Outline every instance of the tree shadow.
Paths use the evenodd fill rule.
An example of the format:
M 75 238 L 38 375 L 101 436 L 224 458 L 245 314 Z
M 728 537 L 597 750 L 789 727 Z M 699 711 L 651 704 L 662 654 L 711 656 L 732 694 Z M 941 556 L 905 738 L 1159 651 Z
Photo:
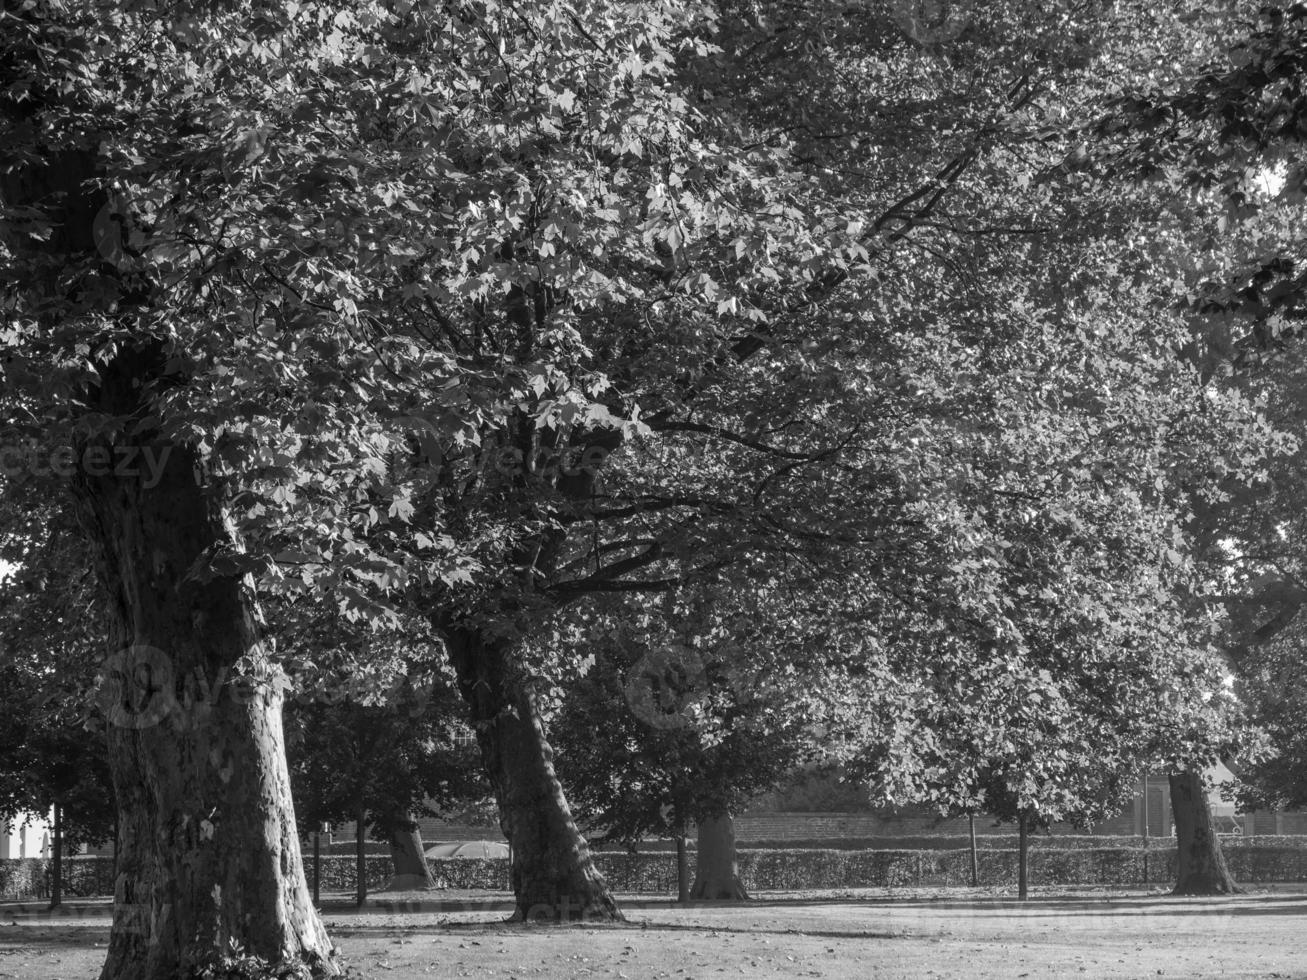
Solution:
M 1119 913 L 1135 910 L 1163 909 L 1175 912 L 1218 913 L 1240 909 L 1252 914 L 1260 907 L 1274 903 L 1291 905 L 1290 911 L 1307 912 L 1307 892 L 1273 892 L 1273 893 L 1206 896 L 1138 895 L 1108 895 L 1101 897 L 1069 896 L 1040 896 L 1024 900 L 1006 896 L 959 898 L 900 898 L 881 896 L 835 898 L 789 898 L 755 899 L 745 902 L 692 903 L 688 906 L 669 906 L 702 910 L 717 908 L 770 908 L 823 907 L 876 908 L 915 910 L 1002 911 L 1066 913 Z
M 0 902 L 0 923 L 7 923 L 12 920 L 24 920 L 37 919 L 55 922 L 89 918 L 99 918 L 108 921 L 112 914 L 112 900 L 106 897 L 101 898 L 84 898 L 65 900 L 57 909 L 50 909 L 47 901 L 22 901 Z

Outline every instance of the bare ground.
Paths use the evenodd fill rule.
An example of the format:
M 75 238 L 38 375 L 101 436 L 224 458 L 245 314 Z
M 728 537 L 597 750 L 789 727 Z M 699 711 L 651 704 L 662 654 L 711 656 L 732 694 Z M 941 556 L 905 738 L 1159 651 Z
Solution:
M 504 895 L 444 892 L 375 895 L 361 911 L 340 895 L 323 896 L 327 925 L 349 964 L 363 976 L 410 980 L 429 977 L 616 978 L 623 980 L 711 980 L 718 977 L 974 977 L 978 978 L 1113 977 L 1307 977 L 1307 893 L 1262 891 L 1227 898 L 1179 899 L 1160 894 L 1039 891 L 1024 905 L 1007 896 L 963 890 L 905 891 L 865 890 L 837 893 L 768 893 L 747 904 L 679 907 L 666 899 L 627 896 L 628 925 L 526 926 L 503 924 L 509 905 Z M 108 906 L 104 900 L 77 900 L 55 914 L 34 903 L 0 903 L 0 978 L 19 980 L 92 980 L 97 974 L 108 932 Z

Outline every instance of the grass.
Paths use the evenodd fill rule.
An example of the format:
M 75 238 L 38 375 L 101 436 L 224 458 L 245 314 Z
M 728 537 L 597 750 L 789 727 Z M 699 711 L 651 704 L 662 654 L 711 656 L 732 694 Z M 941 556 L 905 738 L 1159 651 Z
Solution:
M 1176 899 L 1160 893 L 1040 890 L 1024 905 L 1005 895 L 964 890 L 866 891 L 834 893 L 767 893 L 750 903 L 679 907 L 667 899 L 627 896 L 628 924 L 555 927 L 505 925 L 506 896 L 481 893 L 380 893 L 358 910 L 342 895 L 324 896 L 324 917 L 347 962 L 364 976 L 412 980 L 429 977 L 616 978 L 624 980 L 708 980 L 719 977 L 822 977 L 831 980 L 876 977 L 1300 977 L 1307 958 L 1307 894 L 1266 891 L 1226 898 Z M 96 977 L 108 932 L 108 903 L 78 900 L 63 914 L 50 914 L 31 904 L 0 904 L 0 978 L 21 980 L 89 980 Z

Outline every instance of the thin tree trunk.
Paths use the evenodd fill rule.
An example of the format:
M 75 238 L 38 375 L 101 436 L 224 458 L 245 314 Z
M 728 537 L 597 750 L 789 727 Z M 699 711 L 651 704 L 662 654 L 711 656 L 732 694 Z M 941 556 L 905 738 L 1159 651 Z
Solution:
M 968 814 L 969 825 L 970 859 L 971 885 L 973 888 L 978 887 L 978 863 L 977 842 L 975 830 L 974 814 Z
M 56 803 L 53 808 L 53 822 L 51 840 L 52 873 L 50 909 L 55 909 L 61 906 L 62 899 L 62 854 L 63 850 L 62 833 L 62 807 Z
M 575 823 L 554 769 L 553 755 L 534 696 L 513 663 L 511 649 L 501 641 L 488 639 L 469 629 L 443 627 L 446 646 L 457 675 L 460 691 L 470 709 L 483 762 L 498 803 L 501 828 L 511 847 L 511 883 L 515 898 L 515 920 L 562 922 L 584 919 L 619 920 L 623 918 L 604 880 L 594 866 L 587 843 Z
M 685 833 L 681 832 L 676 838 L 678 889 L 678 902 L 684 904 L 690 902 L 691 890 L 691 881 L 689 869 L 688 845 Z
M 1028 899 L 1028 863 L 1029 841 L 1029 829 L 1027 815 L 1023 812 L 1018 816 L 1019 838 L 1018 898 L 1022 902 Z
M 749 900 L 749 895 L 739 877 L 735 838 L 732 817 L 728 814 L 713 818 L 699 822 L 697 835 L 696 878 L 690 894 L 693 899 L 710 901 L 733 900 Z
M 434 876 L 426 859 L 424 845 L 417 823 L 407 818 L 402 821 L 397 821 L 392 825 L 390 845 L 393 873 L 386 889 L 390 891 L 427 890 L 441 887 Z
M 252 580 L 236 564 L 241 549 L 197 455 L 187 446 L 152 441 L 148 425 L 129 425 L 114 447 L 130 447 L 159 466 L 152 477 L 144 464 L 128 475 L 86 467 L 75 480 L 80 516 L 94 549 L 111 612 L 113 654 L 105 661 L 101 703 L 108 717 L 109 755 L 121 821 L 114 918 L 102 980 L 170 980 L 191 975 L 235 946 L 277 965 L 306 965 L 330 976 L 338 972 L 324 928 L 310 901 L 300 855 L 282 735 L 280 674 L 268 660 L 258 630 Z M 124 348 L 100 373 L 100 386 L 89 394 L 92 410 L 145 422 L 151 410 L 144 392 L 167 378 L 163 345 Z M 176 694 L 186 686 L 204 696 L 184 707 Z M 225 555 L 227 569 L 209 569 L 208 558 Z M 248 677 L 234 683 L 231 673 L 240 662 Z M 83 449 L 110 451 L 103 443 Z
M 1193 771 L 1168 775 L 1178 851 L 1177 879 L 1173 895 L 1207 895 L 1232 894 L 1241 892 L 1228 870 L 1213 823 L 1201 773 Z
M 361 907 L 365 904 L 368 892 L 367 888 L 366 867 L 366 817 L 365 808 L 360 804 L 356 809 L 356 832 L 355 836 L 356 854 L 356 905 Z

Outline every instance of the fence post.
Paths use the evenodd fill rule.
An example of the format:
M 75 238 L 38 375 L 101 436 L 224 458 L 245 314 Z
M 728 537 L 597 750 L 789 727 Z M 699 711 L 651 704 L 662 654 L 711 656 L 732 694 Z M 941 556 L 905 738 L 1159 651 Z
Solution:
M 313 901 L 316 906 L 320 905 L 320 865 L 321 859 L 320 848 L 321 828 L 314 833 L 313 856 L 313 866 L 314 870 L 313 887 Z
M 974 821 L 974 814 L 968 813 L 970 844 L 971 886 L 974 888 L 978 887 L 978 863 L 977 844 Z
M 56 909 L 61 905 L 62 897 L 62 863 L 63 851 L 62 828 L 62 808 L 57 802 L 53 808 L 53 821 L 51 841 L 51 852 L 52 860 L 51 869 L 52 875 L 50 909 Z

